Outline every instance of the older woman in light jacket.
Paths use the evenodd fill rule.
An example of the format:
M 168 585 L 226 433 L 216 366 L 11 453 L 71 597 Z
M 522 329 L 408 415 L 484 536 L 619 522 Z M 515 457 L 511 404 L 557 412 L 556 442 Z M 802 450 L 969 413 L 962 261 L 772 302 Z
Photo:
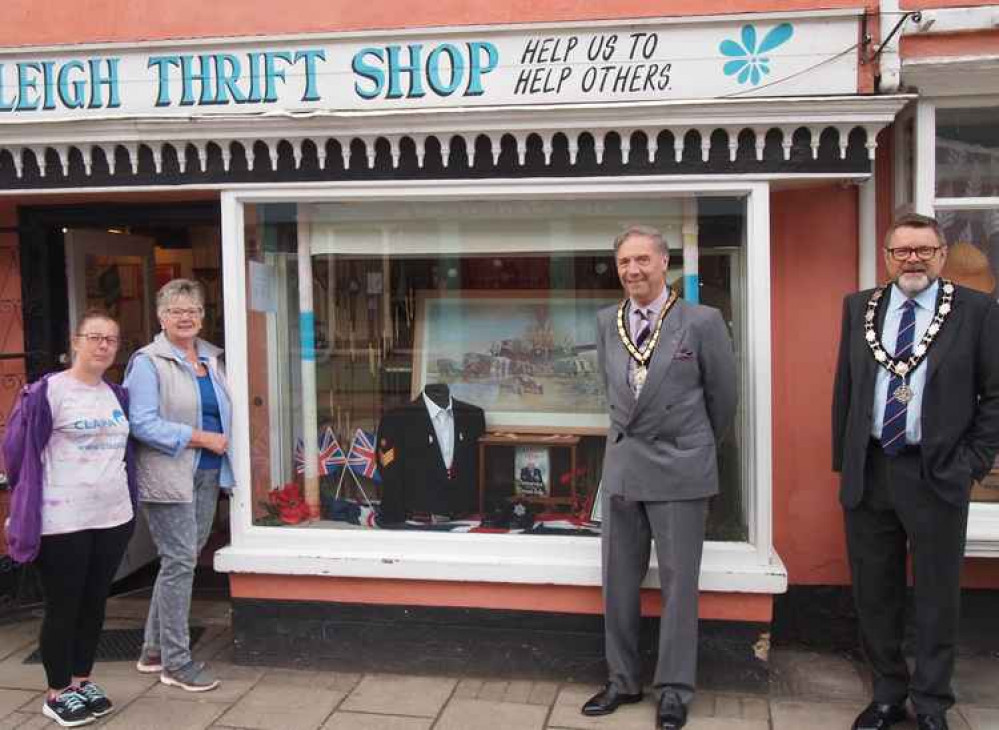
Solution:
M 179 278 L 164 285 L 157 294 L 157 311 L 162 330 L 151 343 L 134 353 L 124 381 L 131 394 L 129 419 L 137 441 L 136 464 L 139 495 L 161 563 L 154 587 L 145 629 L 144 644 L 136 669 L 146 673 L 160 672 L 160 682 L 194 692 L 212 690 L 219 684 L 204 665 L 192 660 L 188 627 L 193 579 L 198 556 L 207 540 L 214 517 L 219 488 L 227 489 L 235 485 L 227 448 L 231 422 L 231 400 L 220 359 L 221 349 L 199 338 L 204 314 L 204 292 L 199 283 Z

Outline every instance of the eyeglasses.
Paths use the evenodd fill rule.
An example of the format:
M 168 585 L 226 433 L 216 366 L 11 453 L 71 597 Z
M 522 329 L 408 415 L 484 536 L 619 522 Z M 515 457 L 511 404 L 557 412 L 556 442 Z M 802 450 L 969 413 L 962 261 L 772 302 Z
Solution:
M 178 319 L 186 317 L 199 318 L 203 315 L 203 307 L 193 307 L 191 308 L 168 308 L 164 310 L 166 315 L 174 319 Z
M 96 346 L 102 343 L 106 343 L 110 347 L 116 347 L 120 344 L 120 339 L 118 336 L 110 335 L 103 335 L 96 333 L 82 333 L 75 336 L 78 338 L 83 338 L 90 344 Z
M 927 261 L 933 258 L 942 247 L 940 246 L 921 246 L 919 247 L 897 247 L 893 248 L 889 247 L 885 249 L 891 257 L 896 261 L 901 262 L 907 261 L 914 254 L 920 261 Z

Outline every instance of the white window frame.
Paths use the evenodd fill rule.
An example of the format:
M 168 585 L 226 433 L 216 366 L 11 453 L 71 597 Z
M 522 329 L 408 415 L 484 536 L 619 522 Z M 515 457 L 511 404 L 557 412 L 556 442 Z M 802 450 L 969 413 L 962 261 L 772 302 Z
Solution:
M 363 201 L 489 199 L 603 199 L 692 195 L 746 197 L 747 364 L 742 392 L 746 416 L 743 424 L 753 498 L 745 507 L 749 538 L 743 542 L 706 542 L 700 584 L 702 591 L 780 593 L 787 589 L 787 572 L 773 548 L 772 501 L 770 187 L 767 182 L 652 176 L 611 178 L 343 183 L 285 186 L 275 189 L 229 190 L 221 196 L 227 363 L 233 393 L 233 465 L 238 486 L 231 502 L 231 544 L 215 554 L 215 569 L 225 572 L 508 583 L 598 586 L 601 582 L 599 539 L 546 536 L 542 552 L 537 539 L 529 536 L 361 530 L 301 529 L 257 526 L 252 523 L 249 422 L 244 215 L 244 205 L 281 202 L 309 203 Z M 657 570 L 650 569 L 645 585 L 658 586 Z
M 959 97 L 920 98 L 916 106 L 915 151 L 915 212 L 927 215 L 935 215 L 937 211 L 960 209 L 982 209 L 999 207 L 999 197 L 936 198 L 936 109 L 941 108 L 999 106 L 999 96 L 969 96 Z M 971 502 L 969 513 L 966 552 L 967 557 L 999 557 L 999 503 Z

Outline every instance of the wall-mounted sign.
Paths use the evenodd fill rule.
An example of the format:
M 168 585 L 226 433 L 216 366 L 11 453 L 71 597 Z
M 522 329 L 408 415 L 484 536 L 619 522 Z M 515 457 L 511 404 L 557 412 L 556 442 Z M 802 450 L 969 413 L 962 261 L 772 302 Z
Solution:
M 645 22 L 622 26 L 589 26 L 577 29 L 449 30 L 426 35 L 373 33 L 357 36 L 278 43 L 221 41 L 171 46 L 111 47 L 79 53 L 17 51 L 0 54 L 0 122 L 112 115 L 121 117 L 399 109 L 470 106 L 688 100 L 740 96 L 780 96 L 857 93 L 857 17 L 849 13 L 817 16 L 763 16 L 676 22 Z

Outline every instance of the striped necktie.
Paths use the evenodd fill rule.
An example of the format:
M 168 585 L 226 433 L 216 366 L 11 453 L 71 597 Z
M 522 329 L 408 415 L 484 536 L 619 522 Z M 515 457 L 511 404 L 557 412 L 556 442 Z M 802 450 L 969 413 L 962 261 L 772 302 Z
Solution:
M 900 400 L 895 396 L 896 390 L 905 383 L 904 378 L 893 373 L 890 379 L 885 407 L 881 439 L 883 451 L 890 456 L 898 455 L 906 445 L 905 439 L 907 415 L 907 403 Z M 911 355 L 914 339 L 916 302 L 910 299 L 903 304 L 903 311 L 895 347 L 894 357 L 898 360 L 905 360 Z
M 636 309 L 635 313 L 641 320 L 638 331 L 635 338 L 635 344 L 637 349 L 641 350 L 651 334 L 651 328 L 647 311 L 642 309 Z

